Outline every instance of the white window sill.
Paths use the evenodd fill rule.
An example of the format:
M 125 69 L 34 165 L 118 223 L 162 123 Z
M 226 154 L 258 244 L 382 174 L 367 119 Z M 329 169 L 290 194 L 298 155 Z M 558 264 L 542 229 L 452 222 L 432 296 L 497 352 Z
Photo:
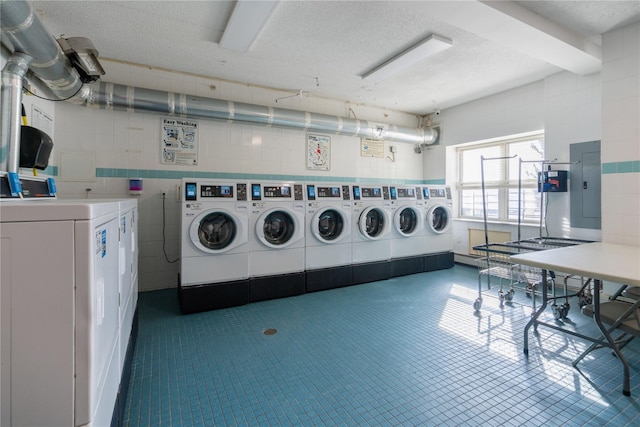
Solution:
M 509 221 L 491 220 L 487 220 L 487 224 L 494 224 L 518 227 L 518 222 Z M 459 222 L 470 223 L 475 223 L 484 224 L 484 220 L 480 219 L 472 218 L 453 218 L 453 221 Z M 540 228 L 539 222 L 534 223 L 530 222 L 523 222 L 519 225 L 522 227 Z M 545 228 L 544 224 L 542 228 Z

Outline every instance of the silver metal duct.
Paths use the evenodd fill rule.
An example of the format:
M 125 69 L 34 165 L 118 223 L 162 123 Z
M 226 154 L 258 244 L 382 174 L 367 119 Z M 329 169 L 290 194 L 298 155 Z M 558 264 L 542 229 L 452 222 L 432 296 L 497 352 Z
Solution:
M 33 12 L 27 1 L 13 1 L 2 0 L 0 4 L 0 21 L 2 29 L 2 43 L 12 52 L 25 53 L 33 58 L 30 69 L 38 78 L 47 84 L 55 96 L 59 99 L 66 99 L 76 94 L 82 86 L 78 73 L 71 67 L 70 63 L 57 42 L 48 32 L 38 17 Z
M 430 129 L 412 128 L 329 115 L 241 103 L 101 82 L 82 86 L 77 73 L 70 65 L 54 38 L 48 34 L 38 17 L 32 13 L 27 2 L 2 0 L 1 6 L 3 44 L 10 40 L 9 50 L 24 52 L 34 58 L 30 69 L 39 80 L 51 88 L 51 92 L 61 100 L 70 97 L 73 103 L 107 109 L 141 112 L 151 112 L 188 117 L 222 120 L 229 122 L 271 126 L 362 137 L 376 138 L 391 141 L 430 145 L 437 139 L 437 132 Z
M 0 99 L 1 121 L 0 170 L 10 172 L 17 172 L 19 167 L 19 160 L 21 129 L 22 81 L 27 72 L 32 58 L 27 55 L 19 53 L 14 53 L 7 61 L 2 70 L 1 98 Z
M 383 124 L 336 116 L 215 99 L 102 82 L 98 82 L 86 87 L 81 96 L 74 97 L 71 102 L 88 106 L 94 106 L 108 110 L 120 110 L 132 112 L 150 112 L 187 117 L 221 120 L 232 123 L 241 123 L 288 128 L 317 132 L 383 139 L 390 141 L 403 142 L 415 144 L 429 144 L 436 140 L 437 134 L 430 129 L 411 128 L 389 124 Z

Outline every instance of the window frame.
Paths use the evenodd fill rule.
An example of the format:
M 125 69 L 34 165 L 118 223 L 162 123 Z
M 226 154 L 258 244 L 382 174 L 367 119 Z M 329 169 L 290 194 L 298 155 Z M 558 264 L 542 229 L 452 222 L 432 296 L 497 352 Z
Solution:
M 485 176 L 484 186 L 486 195 L 487 190 L 497 190 L 498 201 L 497 214 L 492 216 L 487 211 L 487 221 L 510 223 L 518 223 L 518 213 L 513 217 L 509 218 L 509 193 L 513 190 L 518 190 L 520 179 L 521 197 L 521 203 L 524 202 L 526 191 L 533 191 L 537 194 L 537 173 L 543 168 L 545 139 L 544 130 L 526 135 L 502 138 L 490 141 L 466 144 L 456 147 L 456 184 L 458 203 L 458 218 L 469 220 L 484 220 L 484 214 L 481 207 L 479 215 L 464 214 L 469 208 L 469 204 L 464 205 L 465 191 L 482 191 L 482 175 L 478 181 L 471 180 L 463 181 L 463 154 L 471 150 L 486 150 L 499 146 L 499 155 L 483 155 L 487 158 L 505 157 L 505 160 L 496 160 L 499 165 L 499 176 L 497 180 L 487 181 Z M 523 160 L 523 162 L 532 164 L 536 177 L 528 178 L 517 177 L 519 172 L 515 172 L 516 177 L 509 179 L 511 163 L 508 159 L 512 154 L 515 145 L 527 141 L 541 141 L 539 164 L 536 157 L 533 161 Z M 524 215 L 522 210 L 518 209 L 521 217 L 521 222 L 525 224 L 536 224 L 540 219 L 542 206 L 537 206 L 530 215 L 526 217 L 526 203 Z M 487 166 L 491 167 L 492 161 L 484 161 L 484 169 L 486 174 Z M 470 209 L 472 213 L 476 212 L 476 203 L 472 203 Z

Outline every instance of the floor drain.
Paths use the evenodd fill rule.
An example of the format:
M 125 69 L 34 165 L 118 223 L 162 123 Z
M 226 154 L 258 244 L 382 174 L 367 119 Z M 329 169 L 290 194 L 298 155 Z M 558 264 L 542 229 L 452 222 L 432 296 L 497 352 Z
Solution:
M 273 335 L 277 333 L 277 330 L 272 328 L 267 328 L 269 329 L 264 329 L 263 332 L 264 335 Z

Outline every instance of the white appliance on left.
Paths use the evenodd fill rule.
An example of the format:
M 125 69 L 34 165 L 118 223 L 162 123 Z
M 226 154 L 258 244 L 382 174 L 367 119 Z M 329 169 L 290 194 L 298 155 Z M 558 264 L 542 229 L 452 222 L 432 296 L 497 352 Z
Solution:
M 120 328 L 119 313 L 119 231 L 120 205 L 119 201 L 54 200 L 2 202 L 0 222 L 0 320 L 1 326 L 0 353 L 2 364 L 0 369 L 1 425 L 94 426 L 111 425 L 117 405 L 122 369 L 118 352 L 120 336 L 130 337 L 130 325 Z
M 182 188 L 181 230 L 182 234 L 179 285 L 179 297 L 182 313 L 192 313 L 246 304 L 248 300 L 249 280 L 249 247 L 248 243 L 249 213 L 249 204 L 247 196 L 247 183 L 233 180 L 201 180 L 183 179 Z

